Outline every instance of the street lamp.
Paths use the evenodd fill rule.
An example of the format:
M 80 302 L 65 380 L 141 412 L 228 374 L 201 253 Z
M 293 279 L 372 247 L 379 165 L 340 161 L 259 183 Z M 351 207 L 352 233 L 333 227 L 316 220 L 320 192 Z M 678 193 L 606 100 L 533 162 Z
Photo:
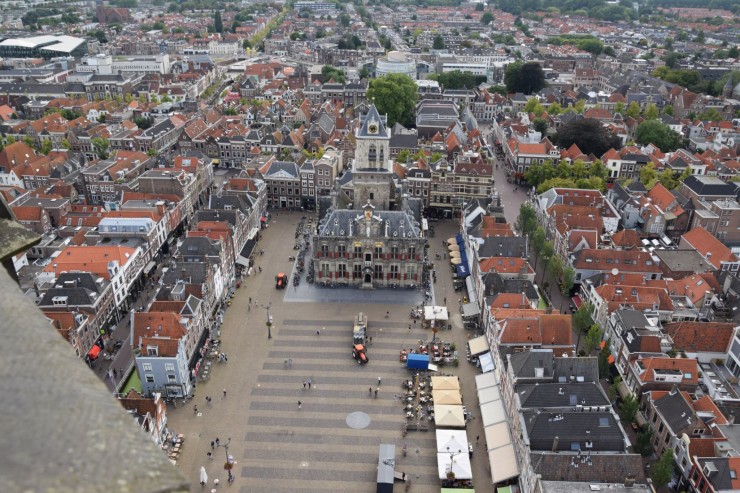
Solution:
M 225 443 L 217 445 L 217 447 L 222 447 L 225 449 L 225 453 L 226 461 L 224 465 L 224 469 L 227 470 L 228 476 L 228 481 L 233 483 L 234 478 L 232 474 L 231 470 L 236 463 L 234 460 L 233 456 L 229 455 L 228 451 L 231 438 L 229 437 Z
M 448 474 L 448 476 L 452 476 L 451 477 L 450 479 L 454 478 L 453 465 L 454 467 L 454 457 L 462 453 L 462 451 L 460 450 L 456 451 L 458 452 L 451 451 L 449 446 L 446 447 L 448 453 L 450 454 L 450 466 Z
M 267 313 L 267 317 L 266 324 L 268 331 L 268 339 L 272 339 L 271 331 L 272 321 L 273 321 L 272 317 L 270 313 L 271 303 L 270 303 L 266 305 L 262 305 L 262 308 L 265 308 Z

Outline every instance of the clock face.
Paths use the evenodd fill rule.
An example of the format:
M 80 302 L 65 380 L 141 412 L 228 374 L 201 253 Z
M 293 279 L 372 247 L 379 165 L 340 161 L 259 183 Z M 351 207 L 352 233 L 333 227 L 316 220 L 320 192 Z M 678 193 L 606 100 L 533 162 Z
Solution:
M 373 123 L 368 126 L 368 131 L 373 134 L 377 133 L 378 132 L 378 128 L 376 124 Z

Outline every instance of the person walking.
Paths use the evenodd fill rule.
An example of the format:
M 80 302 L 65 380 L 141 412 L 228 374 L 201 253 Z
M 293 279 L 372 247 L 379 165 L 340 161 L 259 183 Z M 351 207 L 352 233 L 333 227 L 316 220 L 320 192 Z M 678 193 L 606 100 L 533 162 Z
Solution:
M 299 399 L 298 404 L 298 409 L 300 410 L 302 407 L 302 403 Z
M 303 387 L 305 390 L 307 383 L 307 382 L 305 379 L 303 382 Z
M 378 377 L 378 386 L 380 386 L 382 381 L 382 378 L 380 377 Z
M 225 399 L 227 395 L 227 391 L 224 387 L 223 392 L 223 397 L 221 398 Z
M 372 396 L 372 387 L 370 387 L 369 390 L 369 396 Z
M 197 415 L 198 411 L 197 405 L 195 405 L 193 406 L 194 414 Z
M 476 442 L 479 442 L 480 437 L 479 434 L 476 438 Z
M 389 311 L 387 311 L 385 317 L 387 320 L 389 317 Z
M 249 298 L 249 303 L 250 307 L 252 303 L 252 299 L 250 296 Z
M 310 391 L 312 385 L 312 381 L 311 378 L 308 378 L 307 381 L 308 387 Z
M 207 454 L 208 459 L 212 461 L 213 461 L 213 455 L 211 451 L 208 451 Z
M 215 442 L 213 441 L 211 441 L 211 449 L 214 450 L 215 450 Z
M 318 337 L 320 334 L 320 330 L 317 329 L 316 333 Z
M 379 390 L 377 387 L 374 392 L 375 398 L 377 398 Z
M 216 446 L 220 446 L 220 439 L 217 437 L 215 440 Z

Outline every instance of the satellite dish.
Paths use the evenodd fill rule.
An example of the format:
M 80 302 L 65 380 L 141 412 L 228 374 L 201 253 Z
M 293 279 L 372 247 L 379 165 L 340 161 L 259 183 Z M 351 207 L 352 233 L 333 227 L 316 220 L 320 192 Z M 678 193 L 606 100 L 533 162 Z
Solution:
M 617 276 L 619 272 L 618 267 L 617 269 L 616 267 L 612 269 L 611 272 L 613 276 Z

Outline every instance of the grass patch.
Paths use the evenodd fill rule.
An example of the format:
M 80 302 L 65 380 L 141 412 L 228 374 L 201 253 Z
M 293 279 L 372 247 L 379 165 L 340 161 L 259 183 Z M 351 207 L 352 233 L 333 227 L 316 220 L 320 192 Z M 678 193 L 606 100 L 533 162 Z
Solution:
M 126 394 L 130 389 L 134 389 L 141 394 L 142 387 L 141 380 L 135 367 L 133 371 L 123 387 L 121 391 L 122 394 Z

